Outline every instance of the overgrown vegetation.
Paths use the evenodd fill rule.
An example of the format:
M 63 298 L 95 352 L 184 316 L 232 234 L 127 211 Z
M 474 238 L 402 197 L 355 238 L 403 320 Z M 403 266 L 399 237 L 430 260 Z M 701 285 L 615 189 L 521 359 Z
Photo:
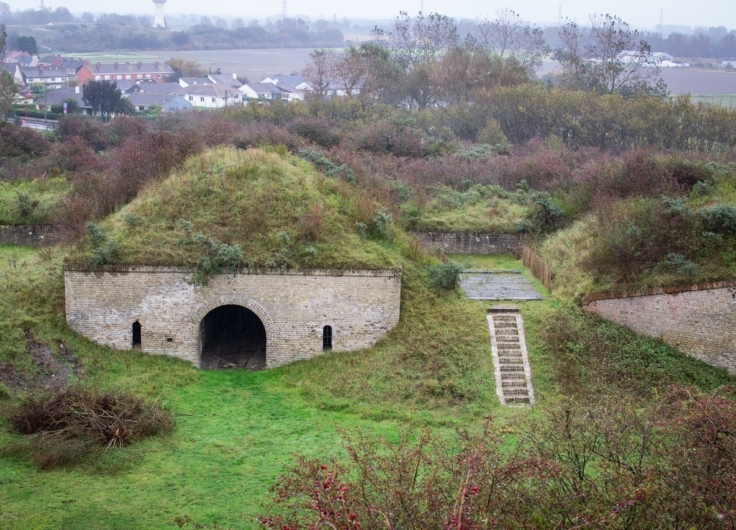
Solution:
M 691 526 L 713 529 L 731 527 L 736 519 L 732 498 L 735 487 L 736 455 L 736 408 L 732 387 L 712 395 L 704 395 L 682 386 L 668 392 L 642 410 L 626 399 L 604 404 L 568 400 L 516 425 L 514 431 L 522 433 L 513 450 L 507 448 L 509 428 L 488 420 L 481 432 L 474 428 L 449 441 L 421 431 L 404 430 L 397 442 L 388 442 L 363 433 L 343 433 L 348 458 L 341 462 L 302 458 L 274 486 L 274 506 L 261 522 L 267 528 L 447 528 L 577 528 L 581 526 L 616 528 L 648 528 Z
M 8 424 L 12 432 L 23 435 L 2 452 L 6 456 L 10 454 L 28 455 L 41 470 L 80 462 L 103 450 L 118 449 L 133 442 L 153 435 L 169 433 L 174 428 L 174 422 L 169 412 L 163 408 L 159 402 L 148 403 L 129 394 L 101 394 L 91 390 L 78 388 L 39 396 L 30 395 L 8 413 Z

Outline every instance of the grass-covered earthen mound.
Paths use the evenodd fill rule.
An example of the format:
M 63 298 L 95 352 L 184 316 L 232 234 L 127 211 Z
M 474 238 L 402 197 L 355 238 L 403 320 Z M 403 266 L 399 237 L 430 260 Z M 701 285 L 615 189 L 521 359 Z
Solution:
M 404 238 L 393 227 L 393 217 L 363 191 L 347 181 L 327 177 L 296 157 L 256 149 L 245 151 L 220 147 L 192 159 L 170 177 L 147 188 L 132 202 L 97 226 L 88 226 L 88 236 L 71 261 L 90 265 L 117 264 L 185 266 L 197 267 L 207 274 L 240 267 L 327 268 L 341 269 L 358 268 L 376 269 L 397 267 L 400 263 L 398 247 Z

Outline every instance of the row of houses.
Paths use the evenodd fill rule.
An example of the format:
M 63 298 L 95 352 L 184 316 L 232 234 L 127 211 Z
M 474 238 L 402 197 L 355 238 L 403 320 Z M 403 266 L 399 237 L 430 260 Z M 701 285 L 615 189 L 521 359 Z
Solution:
M 155 105 L 165 113 L 188 111 L 194 109 L 210 109 L 231 106 L 242 106 L 253 100 L 268 101 L 287 101 L 302 100 L 312 88 L 301 76 L 277 76 L 267 77 L 259 83 L 243 83 L 237 79 L 237 74 L 230 75 L 212 75 L 201 78 L 180 78 L 178 82 L 145 80 L 114 80 L 123 96 L 127 98 L 138 112 L 145 112 Z M 85 114 L 91 114 L 92 110 L 83 100 L 83 88 L 78 85 L 74 87 L 60 87 L 50 91 L 43 97 L 34 101 L 39 111 L 72 99 Z
M 302 76 L 292 75 L 286 76 L 280 75 L 268 77 L 257 83 L 241 82 L 236 74 L 228 75 L 214 74 L 200 78 L 184 77 L 174 82 L 175 72 L 166 62 L 143 63 L 139 62 L 92 63 L 88 61 L 55 55 L 41 57 L 31 56 L 23 52 L 10 52 L 2 66 L 20 87 L 18 103 L 30 103 L 31 85 L 43 85 L 47 90 L 43 97 L 33 101 L 38 109 L 62 103 L 66 100 L 75 100 L 83 111 L 92 112 L 83 101 L 83 88 L 78 88 L 91 81 L 113 80 L 138 111 L 145 111 L 155 105 L 165 112 L 178 112 L 195 108 L 206 109 L 245 105 L 251 100 L 272 101 L 287 101 L 302 100 L 312 88 Z
M 42 84 L 48 88 L 58 88 L 72 84 L 84 84 L 92 80 L 137 81 L 144 81 L 162 83 L 170 80 L 174 73 L 173 69 L 165 62 L 144 63 L 140 62 L 132 63 L 128 62 L 124 63 L 104 64 L 100 63 L 92 64 L 88 61 L 78 60 L 53 56 L 53 60 L 39 59 L 35 65 L 24 65 L 18 62 L 4 62 L 1 67 L 10 74 L 18 85 Z

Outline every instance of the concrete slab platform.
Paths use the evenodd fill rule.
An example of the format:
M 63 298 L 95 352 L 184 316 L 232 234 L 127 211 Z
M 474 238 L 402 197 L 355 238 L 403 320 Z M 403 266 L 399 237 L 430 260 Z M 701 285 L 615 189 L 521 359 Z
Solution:
M 518 272 L 506 271 L 501 272 L 470 270 L 461 272 L 460 285 L 467 298 L 473 300 L 541 300 L 542 296 L 534 287 L 531 281 Z

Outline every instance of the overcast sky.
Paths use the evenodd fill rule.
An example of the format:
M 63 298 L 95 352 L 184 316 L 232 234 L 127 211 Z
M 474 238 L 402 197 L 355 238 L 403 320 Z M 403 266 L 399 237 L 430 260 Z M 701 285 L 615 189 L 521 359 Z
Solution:
M 493 14 L 498 8 L 511 7 L 526 19 L 536 22 L 552 22 L 558 19 L 560 9 L 563 16 L 585 22 L 591 12 L 616 14 L 631 24 L 642 27 L 654 27 L 660 21 L 660 10 L 664 8 L 663 19 L 665 24 L 677 24 L 695 26 L 715 26 L 724 25 L 733 30 L 736 26 L 736 0 L 703 0 L 699 1 L 669 0 L 557 0 L 516 0 L 512 2 L 500 0 L 424 0 L 424 13 L 437 12 L 459 18 L 474 18 L 480 15 Z M 422 0 L 372 0 L 366 1 L 324 0 L 287 0 L 287 11 L 290 16 L 302 14 L 312 17 L 333 18 L 389 18 L 395 16 L 401 9 L 415 14 L 420 8 Z M 281 14 L 282 0 L 267 2 L 223 0 L 167 0 L 166 12 L 175 13 L 240 16 L 245 20 Z M 153 13 L 152 0 L 101 1 L 97 0 L 46 0 L 46 7 L 65 6 L 73 12 Z M 14 9 L 38 8 L 39 0 L 4 0 Z

